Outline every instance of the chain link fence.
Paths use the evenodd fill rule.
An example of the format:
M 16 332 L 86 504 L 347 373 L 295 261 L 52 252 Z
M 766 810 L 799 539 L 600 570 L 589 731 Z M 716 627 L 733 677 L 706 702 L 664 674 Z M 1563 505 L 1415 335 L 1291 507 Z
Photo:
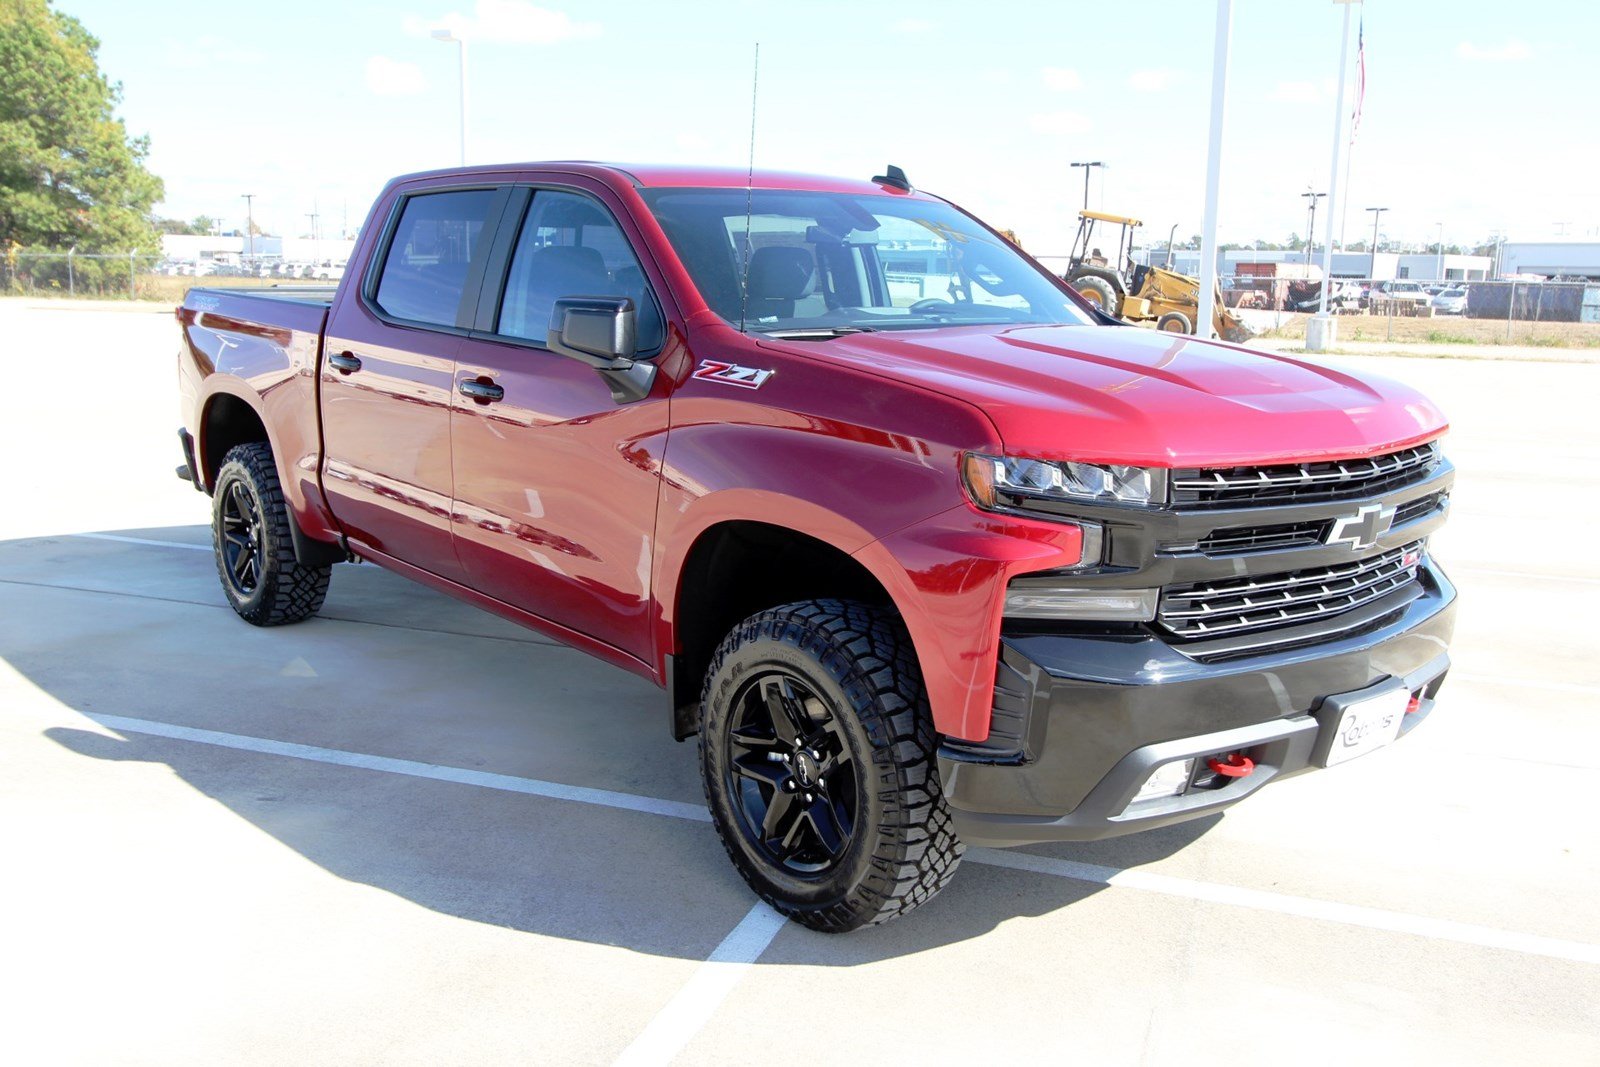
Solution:
M 1560 347 L 1600 347 L 1600 281 L 1372 279 L 1335 278 L 1329 284 L 1328 311 L 1341 317 L 1340 339 L 1448 344 L 1509 344 Z M 1263 273 L 1223 274 L 1219 279 L 1224 303 L 1255 333 L 1287 337 L 1303 336 L 1305 319 L 1318 311 L 1322 281 Z M 1037 257 L 1048 269 L 1065 272 L 1070 262 L 1067 256 L 1043 255 Z
M 0 256 L 0 295 L 179 301 L 190 286 L 273 286 L 287 284 L 329 285 L 343 274 L 343 265 L 329 262 L 301 264 L 261 257 L 234 262 L 210 259 L 181 260 L 154 253 L 29 252 L 19 250 Z

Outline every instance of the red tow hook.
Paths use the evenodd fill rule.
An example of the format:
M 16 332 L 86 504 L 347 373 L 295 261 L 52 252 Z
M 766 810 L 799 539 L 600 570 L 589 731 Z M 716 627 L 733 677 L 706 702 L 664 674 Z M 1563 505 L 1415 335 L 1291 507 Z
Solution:
M 1207 766 L 1215 773 L 1224 777 L 1233 778 L 1242 778 L 1252 773 L 1255 767 L 1255 761 L 1241 753 L 1231 753 L 1221 758 L 1211 757 L 1207 759 Z

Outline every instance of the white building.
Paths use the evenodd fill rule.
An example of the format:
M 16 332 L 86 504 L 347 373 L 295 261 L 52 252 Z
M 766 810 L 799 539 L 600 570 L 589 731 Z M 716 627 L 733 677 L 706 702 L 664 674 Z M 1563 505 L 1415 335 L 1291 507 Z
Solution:
M 244 235 L 215 236 L 211 235 L 162 235 L 162 251 L 166 259 L 186 263 L 224 263 L 236 265 L 252 254 L 256 259 L 279 260 L 292 263 L 344 265 L 352 253 L 355 241 L 351 240 L 296 238 L 260 235 L 248 240 Z
M 1501 249 L 1501 273 L 1505 275 L 1530 274 L 1548 277 L 1580 277 L 1600 281 L 1600 241 L 1553 240 L 1537 242 L 1506 242 Z

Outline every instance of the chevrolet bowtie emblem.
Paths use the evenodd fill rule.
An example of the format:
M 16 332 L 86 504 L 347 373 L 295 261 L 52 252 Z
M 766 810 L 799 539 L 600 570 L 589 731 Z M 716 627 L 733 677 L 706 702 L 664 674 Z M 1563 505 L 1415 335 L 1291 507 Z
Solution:
M 1354 551 L 1370 548 L 1392 527 L 1396 508 L 1373 504 L 1361 507 L 1355 514 L 1335 519 L 1324 539 L 1328 546 L 1347 545 Z

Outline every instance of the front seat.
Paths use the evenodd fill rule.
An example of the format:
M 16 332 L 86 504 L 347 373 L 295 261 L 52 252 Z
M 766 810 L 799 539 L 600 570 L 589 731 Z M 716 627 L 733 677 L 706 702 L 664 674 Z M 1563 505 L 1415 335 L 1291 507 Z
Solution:
M 810 249 L 790 246 L 769 246 L 757 249 L 750 259 L 748 285 L 748 314 L 753 319 L 794 317 L 796 301 L 811 295 L 816 290 L 817 272 L 815 259 Z

